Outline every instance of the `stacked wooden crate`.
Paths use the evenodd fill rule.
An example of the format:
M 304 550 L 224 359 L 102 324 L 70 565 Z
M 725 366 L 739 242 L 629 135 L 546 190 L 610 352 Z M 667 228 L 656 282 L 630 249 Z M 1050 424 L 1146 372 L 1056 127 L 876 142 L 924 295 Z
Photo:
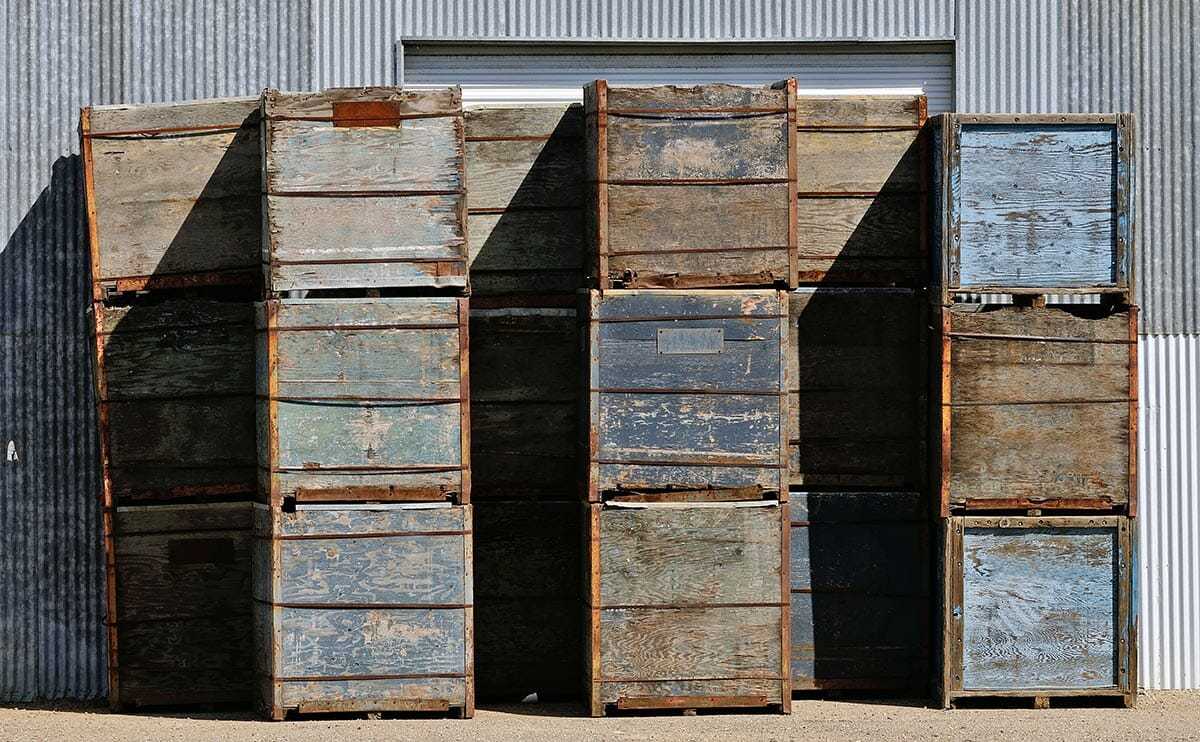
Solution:
M 253 301 L 258 283 L 259 186 L 258 99 L 231 99 L 162 105 L 106 106 L 84 109 L 80 121 L 91 256 L 95 372 L 102 471 L 103 538 L 106 565 L 109 702 L 113 708 L 244 703 L 252 691 L 250 573 L 251 501 L 255 487 Z
M 471 348 L 473 493 L 475 502 L 476 604 L 476 672 L 479 697 L 503 700 L 576 697 L 581 625 L 577 606 L 580 587 L 579 513 L 576 498 L 579 352 L 575 294 L 583 286 L 584 220 L 583 111 L 578 104 L 515 108 L 476 108 L 465 111 L 467 204 L 470 221 L 468 236 L 472 289 Z
M 593 290 L 583 296 L 586 402 L 581 442 L 586 455 L 584 490 L 587 553 L 585 699 L 595 717 L 609 709 L 771 707 L 790 712 L 787 522 L 787 294 L 796 274 L 795 80 L 773 86 L 611 87 L 599 80 L 586 88 Z
M 461 99 L 457 88 L 418 92 L 370 87 L 295 94 L 267 90 L 262 99 L 264 216 L 263 261 L 267 298 L 257 309 L 259 496 L 254 519 L 255 657 L 263 711 L 276 720 L 291 712 L 454 711 L 467 718 L 474 710 L 472 544 L 468 371 L 467 242 Z
M 934 436 L 943 528 L 941 577 L 944 654 L 940 681 L 943 706 L 971 696 L 1025 696 L 1044 706 L 1052 696 L 1117 696 L 1130 706 L 1136 701 L 1136 619 L 1133 578 L 1136 568 L 1137 307 L 1131 305 L 1133 118 L 1121 114 L 1032 116 L 945 115 L 938 123 L 937 282 L 940 376 L 933 386 L 941 407 Z M 978 292 L 1010 295 L 1013 304 L 982 304 L 965 301 Z M 1092 303 L 1058 303 L 1063 295 L 1091 295 Z
M 920 693 L 928 686 L 931 572 L 926 477 L 927 312 L 922 290 L 927 281 L 928 145 L 923 133 L 927 108 L 924 96 L 800 97 L 797 106 L 799 287 L 790 294 L 789 393 L 789 465 L 791 493 L 791 672 L 793 690 L 897 690 Z

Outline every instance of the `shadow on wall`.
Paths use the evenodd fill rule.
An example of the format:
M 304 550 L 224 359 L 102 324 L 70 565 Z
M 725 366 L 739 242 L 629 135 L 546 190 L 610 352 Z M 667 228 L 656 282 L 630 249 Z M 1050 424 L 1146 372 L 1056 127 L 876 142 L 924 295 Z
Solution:
M 18 701 L 101 696 L 104 691 L 105 643 L 97 433 L 89 335 L 89 263 L 80 156 L 59 157 L 51 167 L 49 183 L 6 240 L 0 258 L 0 699 Z
M 816 493 L 808 501 L 806 525 L 792 530 L 793 675 L 797 689 L 887 690 L 922 694 L 927 692 L 930 645 L 930 586 L 932 574 L 927 525 L 926 374 L 929 328 L 922 294 L 900 289 L 927 285 L 929 240 L 921 222 L 925 202 L 922 147 L 917 137 L 903 150 L 890 172 L 872 176 L 872 149 L 896 133 L 828 132 L 838 157 L 818 160 L 840 164 L 837 171 L 801 173 L 799 223 L 801 282 L 808 285 L 791 296 L 792 352 L 798 360 L 789 381 L 791 396 L 790 458 L 794 487 Z M 805 270 L 823 268 L 827 273 L 805 279 Z M 846 161 L 859 149 L 863 168 Z M 917 493 L 908 497 L 863 493 Z

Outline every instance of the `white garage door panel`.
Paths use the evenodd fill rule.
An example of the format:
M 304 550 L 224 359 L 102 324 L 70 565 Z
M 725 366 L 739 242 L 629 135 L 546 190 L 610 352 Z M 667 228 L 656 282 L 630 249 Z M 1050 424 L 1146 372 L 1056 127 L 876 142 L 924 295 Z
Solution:
M 711 82 L 762 84 L 796 76 L 801 94 L 844 94 L 848 93 L 905 94 L 926 93 L 930 114 L 953 110 L 953 55 L 949 52 L 871 52 L 680 54 L 633 54 L 615 50 L 612 54 L 424 53 L 418 48 L 405 48 L 401 81 L 409 87 L 463 85 L 465 105 L 522 105 L 579 100 L 582 85 L 600 77 L 616 84 L 694 84 Z

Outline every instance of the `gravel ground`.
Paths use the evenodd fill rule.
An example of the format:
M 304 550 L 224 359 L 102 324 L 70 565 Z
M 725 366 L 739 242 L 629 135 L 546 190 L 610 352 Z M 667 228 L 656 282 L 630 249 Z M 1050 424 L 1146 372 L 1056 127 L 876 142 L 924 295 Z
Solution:
M 795 701 L 791 717 L 717 713 L 694 716 L 668 715 L 595 719 L 582 718 L 579 706 L 538 704 L 480 707 L 474 720 L 420 719 L 350 719 L 271 723 L 246 714 L 218 713 L 120 715 L 89 707 L 0 708 L 0 740 L 143 740 L 166 741 L 335 740 L 342 742 L 377 740 L 565 740 L 775 740 L 790 739 L 882 742 L 886 740 L 1021 740 L 1200 740 L 1200 692 L 1144 692 L 1136 709 L 1081 707 L 1035 710 L 1027 708 L 975 708 L 944 711 L 883 700 Z

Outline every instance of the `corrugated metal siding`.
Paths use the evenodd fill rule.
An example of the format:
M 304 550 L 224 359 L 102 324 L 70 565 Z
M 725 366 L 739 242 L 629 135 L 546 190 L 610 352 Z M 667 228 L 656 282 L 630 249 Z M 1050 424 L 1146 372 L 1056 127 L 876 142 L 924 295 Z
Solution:
M 106 693 L 102 561 L 99 518 L 99 480 L 87 319 L 88 265 L 77 132 L 79 108 L 84 105 L 254 94 L 269 82 L 295 88 L 311 87 L 311 24 L 307 6 L 278 2 L 188 0 L 121 2 L 28 2 L 3 4 L 2 191 L 0 270 L 0 532 L 0 701 L 99 697 Z
M 0 270 L 0 618 L 0 700 L 98 697 L 105 693 L 95 434 L 85 315 L 87 273 L 76 140 L 77 107 L 87 104 L 252 94 L 268 83 L 297 90 L 335 84 L 384 83 L 394 80 L 394 42 L 402 38 L 527 38 L 581 40 L 694 39 L 954 38 L 955 32 L 959 110 L 1074 110 L 1127 108 L 1140 113 L 1141 159 L 1138 186 L 1140 277 L 1148 332 L 1200 334 L 1200 277 L 1196 138 L 1200 61 L 1191 49 L 1200 26 L 1200 2 L 1145 0 L 971 0 L 819 0 L 797 3 L 786 0 L 411 0 L 401 3 L 379 0 L 267 0 L 91 0 L 74 4 L 33 0 L 3 5 L 0 164 L 3 169 Z M 1143 611 L 1142 680 L 1149 687 L 1200 687 L 1197 612 L 1197 508 L 1200 453 L 1197 449 L 1198 338 L 1174 336 L 1143 339 L 1142 581 Z
M 1139 681 L 1146 688 L 1200 688 L 1200 335 L 1142 336 L 1139 351 L 1139 370 L 1141 395 L 1139 484 L 1141 561 L 1137 572 L 1140 582 Z
M 1196 138 L 1200 121 L 1200 57 L 1193 46 L 1200 31 L 1200 4 L 1184 0 L 1033 0 L 1024 2 L 982 0 L 958 3 L 957 77 L 958 110 L 989 112 L 1059 112 L 1129 110 L 1138 114 L 1139 159 L 1136 187 L 1138 293 L 1144 332 L 1159 334 L 1200 333 L 1200 193 L 1196 180 L 1200 167 Z

